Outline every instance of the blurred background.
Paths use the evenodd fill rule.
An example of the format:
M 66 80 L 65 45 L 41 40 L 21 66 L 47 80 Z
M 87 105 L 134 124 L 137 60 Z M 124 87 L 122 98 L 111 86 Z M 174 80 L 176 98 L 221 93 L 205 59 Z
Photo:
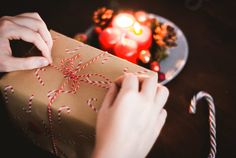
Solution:
M 236 127 L 235 123 L 236 117 L 236 100 L 235 85 L 236 77 L 235 64 L 236 54 L 235 50 L 236 40 L 236 1 L 232 0 L 154 0 L 58 0 L 42 1 L 18 0 L 2 0 L 0 8 L 0 16 L 8 15 L 13 16 L 25 12 L 38 12 L 46 23 L 48 28 L 72 37 L 76 34 L 84 32 L 92 25 L 92 16 L 94 11 L 98 8 L 104 6 L 115 8 L 142 10 L 162 16 L 170 20 L 182 29 L 187 38 L 189 46 L 189 57 L 186 65 L 182 72 L 172 81 L 166 85 L 170 90 L 170 97 L 166 107 L 168 114 L 167 121 L 159 138 L 148 156 L 151 158 L 157 157 L 164 158 L 203 158 L 208 156 L 209 145 L 208 122 L 208 110 L 205 102 L 200 103 L 197 114 L 194 116 L 188 114 L 188 106 L 192 95 L 200 90 L 204 90 L 210 93 L 215 98 L 217 119 L 217 137 L 218 149 L 217 158 L 223 158 L 236 157 L 235 147 L 236 145 Z M 18 132 L 8 119 L 7 113 L 1 100 L 0 113 L 1 128 L 0 133 L 0 157 L 5 157 L 9 158 L 17 156 L 27 158 L 52 158 L 53 156 L 49 153 L 40 149 L 34 145 Z M 19 56 L 25 53 L 32 46 L 19 42 L 12 42 L 14 56 Z

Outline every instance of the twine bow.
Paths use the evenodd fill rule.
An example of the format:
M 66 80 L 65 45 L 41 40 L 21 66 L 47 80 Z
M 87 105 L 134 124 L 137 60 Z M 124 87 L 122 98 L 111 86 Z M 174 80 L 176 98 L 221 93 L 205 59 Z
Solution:
M 76 60 L 79 59 L 80 55 L 81 54 L 77 54 L 70 58 L 64 59 L 63 58 L 60 62 L 59 67 L 55 65 L 50 65 L 59 71 L 63 74 L 65 80 L 58 89 L 51 91 L 50 90 L 48 94 L 49 102 L 47 108 L 48 115 L 49 127 L 50 135 L 53 148 L 53 152 L 57 155 L 58 155 L 58 153 L 55 136 L 54 137 L 53 130 L 52 111 L 51 107 L 52 105 L 61 93 L 69 93 L 76 94 L 80 86 L 81 81 L 82 82 L 95 86 L 102 88 L 108 89 L 110 85 L 112 82 L 108 78 L 103 75 L 98 73 L 94 73 L 80 74 L 78 73 L 85 69 L 90 65 L 94 63 L 102 57 L 103 57 L 108 54 L 106 53 L 108 52 L 103 52 L 90 60 L 84 63 L 80 62 L 76 65 Z M 97 77 L 101 79 L 102 80 L 91 80 L 91 77 Z M 69 89 L 70 90 L 65 90 L 66 85 L 68 85 Z

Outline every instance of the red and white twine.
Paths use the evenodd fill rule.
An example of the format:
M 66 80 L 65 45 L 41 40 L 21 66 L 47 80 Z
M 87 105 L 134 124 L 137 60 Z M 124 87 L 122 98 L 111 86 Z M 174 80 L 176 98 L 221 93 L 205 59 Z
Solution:
M 215 112 L 215 108 L 214 101 L 211 95 L 205 92 L 201 91 L 194 96 L 193 97 L 191 101 L 191 104 L 189 108 L 189 113 L 194 114 L 196 113 L 196 106 L 198 101 L 204 98 L 208 102 L 209 110 L 209 122 L 210 130 L 209 128 L 210 136 L 210 149 L 209 153 L 208 158 L 215 158 L 217 149 L 216 136 L 216 123 Z
M 68 49 L 68 48 L 65 49 L 65 53 L 70 54 L 75 53 L 82 47 L 83 47 L 84 44 L 82 43 L 80 43 L 80 45 L 72 49 Z
M 111 56 L 109 55 L 108 55 L 103 58 L 101 63 L 104 64 L 108 61 Z M 109 53 L 107 52 L 106 52 L 107 54 Z
M 98 112 L 98 109 L 94 106 L 93 106 L 92 102 L 97 101 L 97 98 L 89 98 L 91 99 L 87 100 L 87 104 L 93 111 Z
M 32 94 L 29 99 L 28 104 L 28 109 L 24 108 L 22 109 L 28 113 L 31 113 L 32 109 L 32 103 L 34 96 L 33 94 Z
M 61 123 L 61 113 L 64 111 L 68 113 L 70 113 L 71 110 L 69 106 L 66 106 L 65 105 L 61 106 L 58 110 L 58 121 L 60 125 Z
M 136 75 L 146 74 L 148 71 L 149 70 L 142 70 L 137 72 L 133 73 Z
M 35 75 L 37 79 L 42 86 L 46 85 L 45 84 L 39 74 L 40 71 L 46 71 L 46 69 L 44 68 L 39 68 L 35 70 Z
M 133 73 L 134 75 L 138 75 L 145 74 L 150 71 L 148 70 L 144 69 Z M 126 66 L 123 70 L 123 73 L 128 73 L 129 70 Z
M 9 101 L 8 94 L 9 90 L 12 94 L 14 94 L 14 90 L 12 86 L 11 85 L 7 85 L 4 89 L 4 96 L 5 102 L 7 105 Z
M 80 54 L 77 54 L 70 58 L 64 59 L 62 59 L 59 66 L 51 65 L 53 67 L 57 70 L 63 73 L 65 80 L 58 89 L 54 90 L 48 92 L 49 103 L 48 104 L 47 110 L 48 114 L 49 128 L 50 134 L 53 150 L 53 152 L 57 155 L 58 153 L 55 136 L 53 130 L 52 110 L 51 107 L 60 94 L 65 93 L 71 93 L 75 94 L 77 90 L 78 90 L 80 86 L 80 82 L 83 82 L 91 85 L 96 86 L 103 88 L 108 88 L 110 85 L 111 81 L 103 75 L 101 74 L 96 73 L 84 74 L 77 74 L 86 68 L 90 65 L 94 63 L 102 57 L 104 57 L 109 53 L 103 52 L 90 60 L 84 63 L 80 63 L 76 65 L 75 60 L 77 60 L 80 56 Z M 89 79 L 92 77 L 98 77 L 105 81 L 96 81 Z M 97 109 L 92 106 L 91 102 L 95 100 L 92 100 L 88 102 L 88 104 L 93 110 L 97 111 Z M 69 90 L 65 90 L 66 85 L 69 85 L 70 89 Z M 61 120 L 61 113 L 60 111 L 59 117 Z M 39 79 L 40 81 L 40 77 L 36 77 Z M 65 109 L 69 110 L 68 108 Z

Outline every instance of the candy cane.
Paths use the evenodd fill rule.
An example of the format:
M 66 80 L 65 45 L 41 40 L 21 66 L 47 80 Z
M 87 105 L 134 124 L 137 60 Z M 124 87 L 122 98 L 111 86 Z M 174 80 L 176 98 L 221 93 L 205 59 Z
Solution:
M 64 112 L 64 110 L 68 113 L 70 113 L 71 110 L 69 106 L 66 106 L 65 105 L 61 106 L 58 110 L 58 121 L 60 125 L 61 123 L 61 114 L 63 110 Z
M 11 85 L 7 85 L 4 89 L 4 94 L 5 102 L 7 105 L 9 101 L 8 96 L 8 91 L 9 91 L 13 94 L 14 94 L 14 90 L 12 86 Z
M 103 58 L 101 63 L 104 64 L 108 61 L 111 56 L 109 55 L 108 55 Z M 106 53 L 108 53 L 107 51 Z
M 132 74 L 137 75 L 145 74 L 150 71 L 147 70 L 142 70 L 135 72 Z M 126 66 L 123 70 L 123 73 L 128 73 L 128 69 L 129 70 Z
M 28 109 L 26 109 L 25 107 L 22 109 L 28 113 L 31 113 L 32 105 L 32 100 L 33 102 L 34 95 L 32 94 L 29 99 L 28 104 Z
M 65 49 L 65 53 L 69 54 L 74 53 L 76 53 L 80 48 L 84 46 L 84 44 L 80 43 L 80 45 L 79 45 L 73 49 L 69 49 L 67 48 Z
M 87 104 L 93 111 L 98 112 L 97 108 L 94 106 L 92 104 L 93 101 L 97 101 L 97 98 L 89 98 L 91 99 L 87 100 Z
M 191 101 L 191 104 L 189 108 L 189 113 L 194 114 L 196 113 L 196 107 L 197 103 L 200 99 L 205 98 L 208 103 L 209 109 L 209 120 L 210 130 L 209 128 L 210 134 L 210 151 L 208 157 L 209 158 L 215 158 L 217 149 L 215 148 L 217 147 L 216 140 L 216 126 L 215 111 L 215 107 L 213 99 L 210 94 L 209 94 L 205 92 L 201 91 L 194 96 L 193 97 Z
M 148 72 L 148 70 L 141 70 L 139 71 L 134 73 L 135 75 L 139 75 L 144 74 Z
M 127 73 L 128 71 L 128 67 L 125 67 L 123 70 L 124 73 Z
M 44 68 L 40 68 L 35 70 L 35 75 L 37 79 L 42 86 L 46 85 L 45 84 L 39 74 L 39 71 L 46 71 L 46 69 Z

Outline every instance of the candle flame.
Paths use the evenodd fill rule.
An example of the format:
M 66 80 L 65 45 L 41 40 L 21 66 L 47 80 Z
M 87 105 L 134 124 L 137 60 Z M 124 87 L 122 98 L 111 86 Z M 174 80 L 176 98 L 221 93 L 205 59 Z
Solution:
M 137 22 L 135 22 L 133 26 L 133 32 L 137 35 L 138 35 L 142 34 L 142 30 L 140 24 Z
M 127 28 L 132 26 L 134 22 L 134 19 L 132 15 L 131 14 L 123 13 L 118 15 L 117 15 L 115 19 L 114 19 L 117 26 L 123 28 Z

